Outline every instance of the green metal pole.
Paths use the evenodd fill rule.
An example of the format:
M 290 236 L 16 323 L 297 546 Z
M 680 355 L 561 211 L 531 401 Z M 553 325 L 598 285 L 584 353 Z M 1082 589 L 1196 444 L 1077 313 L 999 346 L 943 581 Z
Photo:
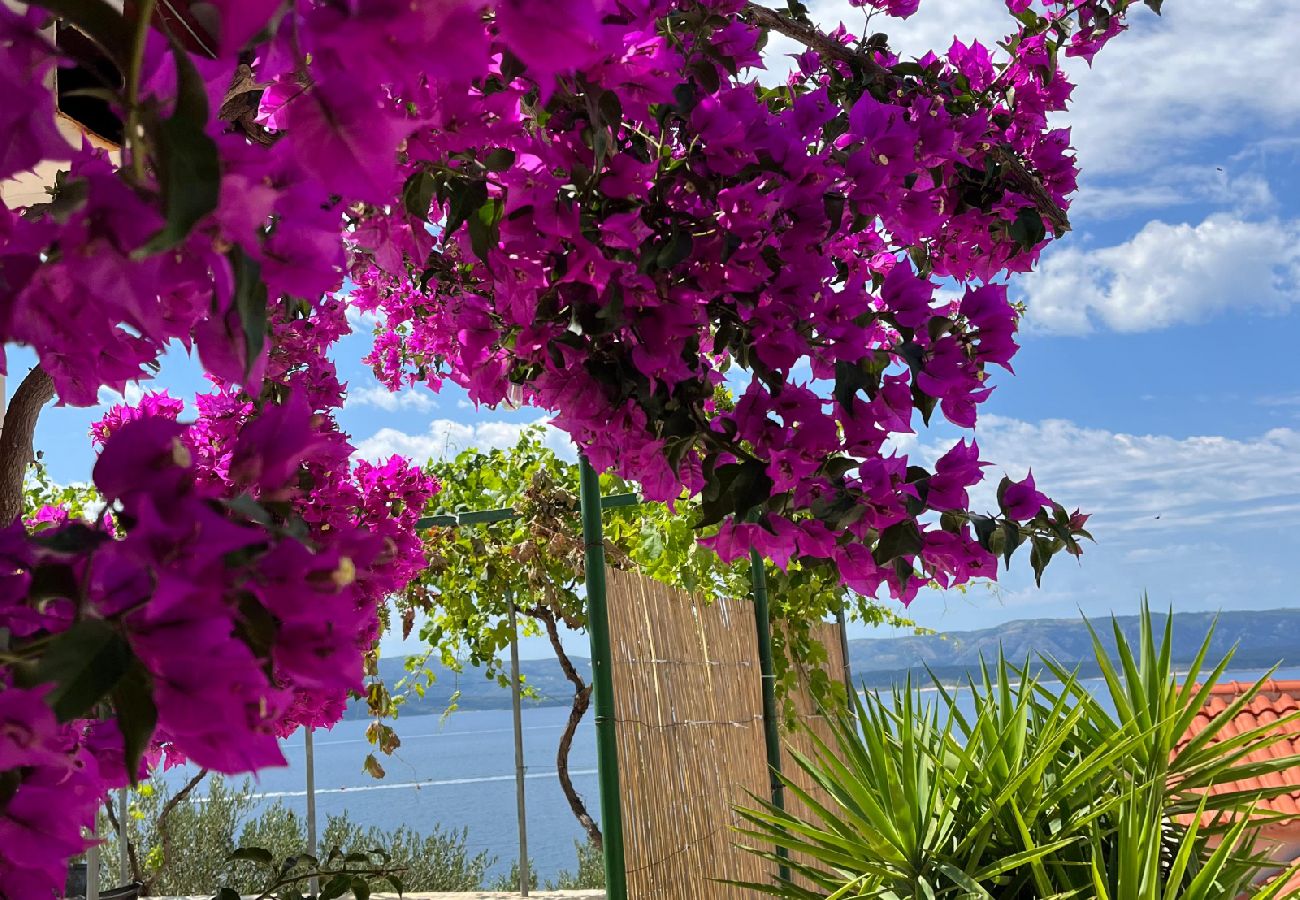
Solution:
M 588 612 L 588 629 L 591 646 L 601 819 L 607 900 L 627 900 L 626 868 L 621 813 L 621 796 L 613 703 L 610 638 L 606 601 L 606 580 L 601 497 L 597 473 L 583 456 L 580 460 L 580 503 L 585 551 L 585 576 Z
M 763 716 L 772 803 L 777 809 L 784 810 L 784 785 L 780 778 L 781 767 L 781 747 L 775 695 L 775 678 L 771 643 L 770 620 L 766 575 L 763 560 L 755 550 L 751 549 L 751 577 L 762 688 Z M 778 868 L 779 877 L 787 882 L 790 877 L 790 869 L 783 861 Z M 789 856 L 784 847 L 776 847 L 776 854 L 783 860 Z
M 843 675 L 846 691 L 846 700 L 851 714 L 854 708 L 853 700 L 855 692 L 849 658 L 849 647 L 847 633 L 846 615 L 842 608 L 836 612 L 836 619 L 839 629 L 840 643 L 843 662 Z

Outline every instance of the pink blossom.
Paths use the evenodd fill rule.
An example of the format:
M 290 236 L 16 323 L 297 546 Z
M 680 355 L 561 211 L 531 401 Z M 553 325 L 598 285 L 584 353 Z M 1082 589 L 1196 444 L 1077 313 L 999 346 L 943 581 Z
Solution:
M 1007 515 L 1014 519 L 1022 520 L 1031 518 L 1051 501 L 1036 488 L 1031 470 L 1023 481 L 1010 483 L 1001 497 L 1001 504 Z

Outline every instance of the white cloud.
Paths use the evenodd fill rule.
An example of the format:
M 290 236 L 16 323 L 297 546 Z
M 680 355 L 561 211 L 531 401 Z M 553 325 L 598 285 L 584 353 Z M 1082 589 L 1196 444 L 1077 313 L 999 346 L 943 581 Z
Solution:
M 996 462 L 972 500 L 976 510 L 995 510 L 994 489 L 1004 471 L 1017 480 L 1031 467 L 1038 487 L 1069 508 L 1078 507 L 1092 516 L 1088 526 L 1098 543 L 1084 545 L 1084 557 L 1076 562 L 1062 556 L 1052 562 L 1039 590 L 1033 586 L 1027 558 L 1014 559 L 992 599 L 976 592 L 946 606 L 930 597 L 913 605 L 908 613 L 931 628 L 982 627 L 1013 617 L 1072 616 L 1077 609 L 1093 617 L 1133 613 L 1140 597 L 1148 591 L 1155 606 L 1174 604 L 1178 610 L 1265 609 L 1294 604 L 1294 579 L 1289 568 L 1291 536 L 1300 525 L 1300 429 L 1278 428 L 1248 437 L 1125 434 L 1054 419 L 1035 423 L 984 415 L 976 435 L 983 458 Z M 946 448 L 927 442 L 918 455 L 932 459 Z
M 1292 69 L 1296 34 L 1300 32 L 1300 5 L 1262 0 L 1183 0 L 1166 4 L 1160 19 L 1140 9 L 1131 14 L 1132 30 L 1111 43 L 1098 58 L 1095 69 L 1077 78 L 1080 85 L 1070 117 L 1075 127 L 1074 136 L 1084 171 L 1155 171 L 1174 159 L 1185 157 L 1214 137 L 1271 134 L 1300 127 L 1300 93 L 1280 86 L 1278 73 Z
M 414 388 L 395 393 L 380 384 L 359 388 L 348 388 L 346 406 L 372 406 L 390 412 L 400 409 L 426 412 L 430 410 L 437 404 L 431 392 L 423 388 Z
M 1300 524 L 1300 430 L 1278 427 L 1256 437 L 1240 439 L 1218 436 L 1135 435 L 1083 427 L 1064 420 L 1047 420 L 1036 424 L 986 414 L 975 433 L 983 458 L 997 463 L 975 500 L 977 507 L 995 508 L 992 492 L 1003 470 L 1017 480 L 1032 468 L 1037 485 L 1062 504 L 1094 514 L 1094 534 L 1103 541 L 1122 541 L 1148 546 L 1154 535 L 1177 536 L 1180 545 L 1210 541 L 1220 529 L 1277 529 Z M 924 445 L 922 452 L 932 460 L 947 448 Z
M 472 423 L 463 423 L 445 419 L 437 419 L 430 423 L 426 432 L 419 434 L 409 434 L 393 428 L 384 428 L 358 444 L 356 455 L 362 458 L 373 460 L 385 459 L 395 454 L 420 462 L 432 459 L 449 458 L 466 449 L 473 447 L 483 449 L 511 447 L 516 443 L 522 431 L 530 425 L 542 425 L 546 432 L 545 444 L 564 458 L 576 458 L 573 446 L 565 434 L 547 423 L 545 418 L 529 422 L 492 421 Z
M 1085 171 L 1081 187 L 1071 207 L 1071 216 L 1075 223 L 1149 210 L 1194 205 L 1206 205 L 1229 210 L 1257 218 L 1274 210 L 1278 205 L 1268 181 L 1254 166 L 1250 168 L 1185 164 L 1165 167 L 1136 183 L 1118 184 L 1093 184 Z
M 1283 408 L 1300 407 L 1300 393 L 1291 393 L 1287 394 L 1276 394 L 1264 396 L 1257 398 L 1255 402 L 1260 406 L 1276 408 Z
M 382 320 L 377 314 L 368 311 L 364 312 L 349 304 L 345 309 L 345 316 L 348 323 L 354 332 L 363 333 L 371 333 Z
M 1224 214 L 1214 214 L 1196 226 L 1150 221 L 1130 240 L 1116 246 L 1092 249 L 1064 245 L 1044 257 L 1038 270 L 1020 282 L 1028 300 L 1030 326 L 1046 332 L 1077 334 L 1091 332 L 1098 322 L 1118 331 L 1135 332 L 1200 321 L 1225 310 L 1283 312 L 1300 300 L 1300 221 L 1247 222 Z
M 1173 559 L 1204 558 L 1211 556 L 1223 557 L 1230 552 L 1230 548 L 1221 543 L 1210 541 L 1191 543 L 1177 543 L 1156 547 L 1144 547 L 1134 548 L 1126 552 L 1123 557 L 1125 561 L 1139 563 L 1166 561 Z
M 112 406 L 124 403 L 134 407 L 142 398 L 145 391 L 138 383 L 130 382 L 125 385 L 124 391 L 120 393 L 109 388 L 101 386 L 98 392 L 97 401 L 102 406 Z

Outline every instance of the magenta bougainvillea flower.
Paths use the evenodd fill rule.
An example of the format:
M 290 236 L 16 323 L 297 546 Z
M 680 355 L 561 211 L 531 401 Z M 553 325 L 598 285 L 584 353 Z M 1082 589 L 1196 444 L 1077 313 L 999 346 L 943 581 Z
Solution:
M 127 76 L 109 104 L 129 122 L 119 159 L 60 137 L 48 78 L 78 50 L 49 44 L 49 6 L 0 7 L 0 180 L 54 162 L 60 172 L 49 201 L 18 210 L 0 202 L 0 342 L 32 348 L 60 403 L 85 406 L 149 378 L 169 347 L 196 353 L 211 385 L 192 400 L 155 392 L 109 411 L 91 432 L 100 453 L 93 480 L 109 506 L 89 524 L 50 508 L 0 524 L 0 628 L 9 636 L 0 676 L 0 899 L 53 894 L 107 790 L 183 758 L 228 773 L 282 763 L 276 739 L 301 726 L 331 725 L 363 682 L 363 661 L 379 634 L 381 604 L 426 564 L 416 525 L 438 486 L 407 460 L 359 461 L 335 417 L 347 393 L 330 358 L 354 310 L 379 321 L 368 363 L 390 389 L 460 384 L 476 404 L 523 401 L 547 410 L 595 466 L 633 479 L 649 500 L 697 502 L 704 542 L 730 561 L 750 554 L 832 569 L 851 590 L 911 601 L 927 581 L 947 586 L 997 574 L 996 559 L 1029 544 L 1036 576 L 1056 553 L 1081 554 L 1087 517 L 1051 501 L 1032 480 L 1002 482 L 997 512 L 971 509 L 986 468 L 973 439 L 961 439 L 929 469 L 897 449 L 934 420 L 974 429 L 998 368 L 1011 371 L 1019 317 L 1006 285 L 1065 230 L 1078 176 L 1067 130 L 1055 125 L 1072 92 L 1059 52 L 1089 60 L 1122 29 L 1131 0 L 1010 4 L 1007 39 L 995 47 L 955 40 L 947 50 L 903 60 L 882 40 L 733 0 L 419 0 L 326 3 L 223 0 L 194 8 L 181 43 L 108 12 L 77 20 Z M 771 31 L 805 42 L 784 82 L 757 79 Z M 887 16 L 910 17 L 918 0 L 863 0 Z M 84 674 L 96 691 L 65 691 Z

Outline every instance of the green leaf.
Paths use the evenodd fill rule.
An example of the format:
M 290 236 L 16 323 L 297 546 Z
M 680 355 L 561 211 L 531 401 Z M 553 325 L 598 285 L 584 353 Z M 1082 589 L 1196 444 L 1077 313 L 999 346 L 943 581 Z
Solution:
M 500 231 L 499 226 L 503 213 L 503 201 L 498 198 L 492 198 L 482 205 L 468 221 L 472 249 L 476 256 L 486 264 L 490 251 L 498 245 L 500 240 Z
M 971 515 L 971 522 L 977 541 L 982 548 L 991 552 L 991 539 L 998 525 L 996 520 L 990 517 L 981 515 Z
M 617 93 L 611 90 L 604 90 L 597 100 L 597 108 L 603 120 L 603 124 L 607 126 L 617 126 L 621 124 L 623 117 L 621 101 Z
M 61 722 L 83 717 L 102 699 L 111 692 L 126 674 L 134 658 L 127 642 L 111 625 L 100 619 L 84 619 L 53 639 L 38 662 L 35 675 L 37 683 L 54 682 L 55 686 L 45 697 Z
M 158 121 L 151 130 L 159 160 L 159 179 L 162 189 L 166 218 L 164 228 L 131 255 L 137 259 L 175 247 L 186 239 L 196 223 L 217 207 L 220 187 L 220 166 L 216 145 L 199 124 L 177 118 Z
M 690 254 L 693 247 L 693 239 L 689 231 L 683 228 L 674 228 L 669 240 L 660 246 L 655 261 L 658 268 L 665 269 L 670 269 L 684 261 Z
M 878 565 L 883 565 L 891 560 L 917 554 L 925 545 L 915 521 L 908 519 L 890 526 L 882 532 L 873 551 L 873 557 Z
M 446 188 L 449 198 L 446 222 L 444 226 L 444 236 L 448 237 L 454 234 L 460 226 L 479 210 L 489 199 L 486 181 L 457 178 L 450 181 Z
M 241 896 L 237 890 L 229 887 L 222 887 L 214 897 L 213 900 L 242 900 Z
M 125 765 L 133 787 L 136 783 L 140 761 L 154 733 L 157 724 L 158 712 L 153 699 L 151 679 L 148 672 L 138 660 L 134 660 L 124 677 L 116 685 L 111 694 L 118 724 L 124 738 Z
M 21 214 L 26 218 L 49 218 L 60 224 L 64 224 L 84 207 L 88 197 L 88 181 L 83 178 L 69 179 L 69 171 L 61 170 L 56 173 L 53 186 L 45 188 L 51 199 L 46 202 L 29 205 Z
M 251 521 L 268 527 L 274 523 L 274 519 L 270 512 L 249 494 L 243 493 L 229 500 L 225 504 L 231 511 L 243 516 Z
M 351 875 L 344 873 L 335 876 L 322 886 L 319 895 L 319 900 L 333 900 L 348 892 L 351 885 Z
M 219 200 L 221 175 L 218 151 L 215 142 L 205 132 L 209 111 L 206 87 L 190 56 L 175 38 L 171 36 L 172 54 L 176 65 L 177 97 L 173 115 L 164 119 L 153 119 L 148 132 L 154 143 L 158 164 L 158 179 L 162 190 L 166 219 L 163 229 L 132 255 L 138 258 L 169 249 L 183 242 L 197 223 L 216 208 Z
M 844 194 L 836 192 L 827 192 L 824 196 L 824 207 L 828 221 L 827 237 L 837 233 L 842 225 L 847 199 Z
M 244 333 L 247 371 L 251 371 L 265 344 L 267 328 L 267 288 L 260 276 L 260 264 L 250 256 L 241 247 L 235 246 L 228 254 L 235 280 L 233 302 Z
M 258 659 L 265 660 L 270 659 L 279 629 L 279 622 L 251 592 L 245 592 L 240 598 L 238 606 L 239 617 L 236 621 L 235 635 L 244 642 Z
M 226 857 L 227 861 L 238 861 L 243 860 L 253 862 L 260 865 L 270 865 L 275 861 L 272 852 L 265 848 L 252 846 L 238 848 Z
M 483 160 L 483 165 L 488 171 L 497 172 L 504 171 L 514 164 L 517 155 L 513 150 L 506 148 L 495 148 L 486 154 Z
M 436 187 L 436 180 L 432 174 L 427 171 L 422 170 L 414 173 L 408 178 L 403 187 L 403 205 L 407 212 L 415 218 L 425 222 L 428 218 L 429 212 Z
M 996 498 L 999 508 L 1005 512 L 1005 507 L 1004 500 L 1005 494 L 1013 482 L 1008 476 L 1004 476 L 999 483 L 996 492 Z
M 209 108 L 207 88 L 189 53 L 174 36 L 168 32 L 174 62 L 176 69 L 177 90 L 176 100 L 171 119 L 186 121 L 202 129 L 206 125 L 209 114 Z
M 354 876 L 351 883 L 352 892 L 355 900 L 369 900 L 370 896 L 370 887 L 364 876 Z
M 391 885 L 399 896 L 404 895 L 404 887 L 402 879 L 397 874 L 390 874 L 385 876 L 385 880 Z
M 865 390 L 868 397 L 872 397 L 879 386 L 879 373 L 868 357 L 853 363 L 841 359 L 835 363 L 835 382 L 833 390 L 833 398 L 845 411 L 851 414 L 854 399 L 860 390 Z
M 1002 549 L 1005 566 L 1009 567 L 1013 553 L 1020 545 L 1023 539 L 1022 533 L 1017 523 L 1010 521 L 1005 521 L 1000 526 L 1004 541 Z
M 37 535 L 32 538 L 32 542 L 54 553 L 77 555 L 93 549 L 111 539 L 108 535 L 83 523 L 74 523 L 46 536 Z
M 1041 586 L 1041 578 L 1053 554 L 1051 544 L 1047 539 L 1036 536 L 1032 540 L 1030 562 L 1035 575 L 1036 585 Z
M 1046 236 L 1046 229 L 1041 215 L 1035 207 L 1023 207 L 1018 210 L 1016 218 L 1010 226 L 1010 235 L 1024 251 L 1028 251 L 1043 241 Z

